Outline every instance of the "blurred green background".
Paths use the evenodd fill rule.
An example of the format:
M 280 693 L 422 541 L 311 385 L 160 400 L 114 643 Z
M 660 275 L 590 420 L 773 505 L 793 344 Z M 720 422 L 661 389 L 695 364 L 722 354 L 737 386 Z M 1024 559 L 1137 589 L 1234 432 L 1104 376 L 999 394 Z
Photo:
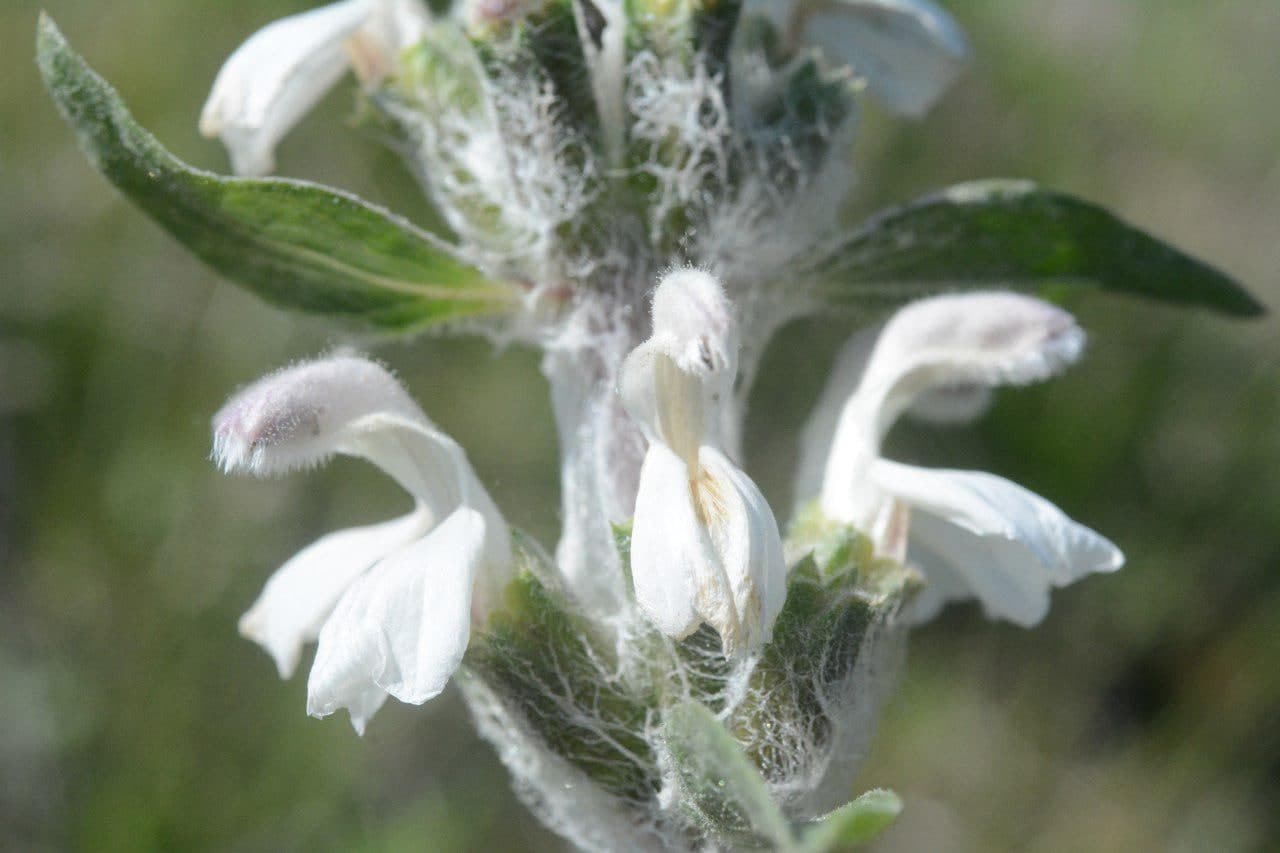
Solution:
M 236 621 L 273 568 L 320 532 L 397 513 L 406 499 L 372 468 L 342 459 L 321 472 L 267 483 L 221 477 L 207 460 L 209 416 L 239 383 L 343 340 L 327 325 L 278 313 L 216 278 L 122 200 L 86 163 L 41 88 L 31 58 L 37 3 L 5 0 L 0 18 L 0 328 L 0 848 L 18 850 L 561 850 L 513 798 L 499 763 L 473 733 L 452 693 L 420 709 L 389 704 L 360 740 L 340 718 L 317 722 L 304 715 L 305 679 L 280 683 L 267 656 L 236 634 Z M 1070 304 L 1093 335 L 1089 356 L 1069 375 L 1042 388 L 1006 393 L 979 427 L 947 430 L 904 425 L 892 439 L 898 457 L 1000 472 L 1044 494 L 1124 547 L 1129 566 L 1058 594 L 1049 620 L 1033 632 L 985 622 L 973 607 L 958 607 L 914 636 L 908 665 L 860 781 L 899 790 L 908 809 L 877 849 L 888 851 L 1265 850 L 1280 847 L 1280 346 L 1275 318 L 1243 324 L 1097 294 L 1082 294 Z M 1017 175 L 1087 196 L 1237 275 L 1275 309 L 1280 303 L 1280 6 L 1275 0 L 967 0 L 950 4 L 974 41 L 973 69 L 927 123 L 906 126 L 869 111 L 859 150 L 864 211 L 964 178 Z M 221 149 L 196 135 L 196 115 L 220 62 L 255 27 L 307 4 L 282 0 L 47 1 L 70 40 L 121 90 L 140 120 L 185 159 L 225 170 Z M 460 440 L 513 522 L 552 543 L 557 525 L 554 430 L 534 353 L 471 341 L 428 339 L 378 348 L 442 426 Z M 795 437 L 834 348 L 853 325 L 825 320 L 788 328 L 768 356 L 748 432 L 748 464 L 777 506 L 787 506 Z M 430 215 L 393 158 L 343 125 L 351 100 L 339 92 L 282 147 L 281 171 L 356 190 L 422 220 Z

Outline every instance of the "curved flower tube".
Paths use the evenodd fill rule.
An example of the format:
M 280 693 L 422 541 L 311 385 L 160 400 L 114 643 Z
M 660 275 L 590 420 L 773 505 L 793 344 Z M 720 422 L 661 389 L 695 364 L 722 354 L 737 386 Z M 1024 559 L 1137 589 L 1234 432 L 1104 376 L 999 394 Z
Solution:
M 508 527 L 456 443 L 436 429 L 390 373 L 380 365 L 360 357 L 340 355 L 291 367 L 261 379 L 231 398 L 214 419 L 214 457 L 225 471 L 245 471 L 262 476 L 318 465 L 334 453 L 362 457 L 386 471 L 415 498 L 415 509 L 397 520 L 328 534 L 298 553 L 271 577 L 259 598 L 240 621 L 240 632 L 270 652 L 283 678 L 291 676 L 305 643 L 319 639 L 308 687 L 308 712 L 323 717 L 345 706 L 358 733 L 388 696 L 417 705 L 440 693 L 465 653 L 472 624 L 482 624 L 514 572 Z
M 900 414 L 920 401 L 957 388 L 959 398 L 982 399 L 974 389 L 1047 380 L 1079 357 L 1085 336 L 1070 314 L 1037 299 L 1008 293 L 976 293 L 923 300 L 900 310 L 886 325 L 872 347 L 856 336 L 842 353 L 806 436 L 800 472 L 821 472 L 819 506 L 826 516 L 852 525 L 871 536 L 878 552 L 917 564 L 929 581 L 911 612 L 918 621 L 932 617 L 947 600 L 977 597 L 989 616 L 1030 627 L 1047 614 L 1050 588 L 1068 585 L 1090 573 L 1115 571 L 1124 563 L 1122 553 L 1106 539 L 1073 521 L 1046 500 L 1007 480 L 980 472 L 923 469 L 881 459 L 881 441 Z M 813 479 L 798 484 L 798 494 L 813 497 Z M 834 430 L 820 428 L 834 422 Z
M 262 176 L 274 170 L 274 150 L 278 144 L 351 67 L 365 82 L 382 78 L 398 52 L 419 39 L 428 20 L 425 8 L 416 0 L 345 0 L 275 21 L 252 35 L 224 62 L 200 116 L 200 132 L 209 138 L 220 137 L 227 148 L 237 175 Z
M 722 451 L 716 429 L 736 372 L 738 344 L 730 305 L 719 283 L 705 272 L 686 268 L 666 275 L 654 293 L 652 336 L 629 355 L 621 370 L 620 391 L 624 404 L 650 443 L 641 469 L 631 541 L 631 566 L 637 603 L 649 619 L 667 636 L 684 638 L 705 621 L 719 633 L 726 656 L 746 654 L 768 641 L 785 597 L 785 567 L 777 522 L 759 489 Z

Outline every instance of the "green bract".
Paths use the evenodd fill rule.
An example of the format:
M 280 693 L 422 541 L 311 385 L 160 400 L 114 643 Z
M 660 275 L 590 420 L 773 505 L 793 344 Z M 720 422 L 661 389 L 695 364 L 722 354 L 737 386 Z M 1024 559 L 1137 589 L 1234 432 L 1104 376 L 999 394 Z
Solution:
M 624 639 L 625 655 L 603 634 L 575 614 L 573 598 L 543 582 L 555 571 L 531 546 L 521 549 L 522 574 L 508 589 L 506 605 L 472 641 L 466 657 L 472 699 L 525 729 L 525 750 L 548 750 L 541 758 L 508 758 L 520 789 L 540 792 L 531 805 L 553 826 L 566 820 L 547 799 L 548 786 L 534 775 L 566 762 L 565 779 L 589 779 L 608 793 L 640 839 L 648 832 L 679 835 L 695 848 L 712 842 L 820 852 L 866 841 L 896 814 L 893 795 L 878 791 L 823 820 L 823 816 L 850 798 L 853 771 L 870 735 L 869 718 L 891 682 L 905 628 L 896 620 L 910 577 L 899 565 L 873 560 L 862 536 L 846 528 L 831 524 L 817 539 L 792 544 L 805 554 L 791 571 L 786 606 L 775 626 L 774 638 L 759 658 L 731 662 L 721 656 L 715 633 L 705 627 L 683 641 L 668 640 L 649 627 Z M 617 536 L 624 565 L 630 550 L 625 528 Z M 602 819 L 583 808 L 576 818 L 584 822 Z M 581 826 L 570 837 L 584 838 Z

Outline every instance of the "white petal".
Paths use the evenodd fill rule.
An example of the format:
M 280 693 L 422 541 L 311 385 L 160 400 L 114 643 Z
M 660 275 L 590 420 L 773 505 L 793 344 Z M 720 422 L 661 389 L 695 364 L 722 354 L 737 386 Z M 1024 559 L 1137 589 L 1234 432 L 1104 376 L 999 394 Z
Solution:
M 403 50 L 419 43 L 425 35 L 430 23 L 430 13 L 419 0 L 378 0 L 377 8 L 364 25 L 350 36 L 344 46 L 351 67 L 362 86 L 369 88 L 375 86 L 394 71 L 396 62 Z
M 209 137 L 220 136 L 228 148 L 236 173 L 246 175 L 264 175 L 274 168 L 274 147 L 340 78 L 349 66 L 343 43 L 364 24 L 377 9 L 377 0 L 347 0 L 275 21 L 254 34 L 228 58 L 216 78 L 200 119 L 200 132 Z
M 913 530 L 915 535 L 910 544 L 910 563 L 925 575 L 926 582 L 902 612 L 902 617 L 911 625 L 923 624 L 935 618 L 948 602 L 973 598 L 971 586 L 965 574 L 955 568 L 955 559 L 928 537 L 928 531 Z M 917 524 L 927 524 L 936 520 L 921 514 L 911 521 Z
M 667 444 L 689 467 L 696 467 L 697 452 L 707 435 L 709 426 L 715 419 L 709 417 L 708 406 L 715 405 L 717 400 L 709 392 L 708 383 L 703 377 L 680 368 L 671 356 L 668 341 L 651 338 L 631 352 L 624 361 L 619 374 L 619 392 L 624 405 L 650 442 Z
M 909 558 L 927 577 L 920 599 L 905 614 L 914 623 L 927 622 L 947 601 L 977 598 L 988 618 L 1005 620 L 1024 627 L 1032 627 L 1042 621 L 1049 609 L 1052 580 L 1049 570 L 1019 543 L 997 537 L 982 537 L 937 517 L 917 512 L 912 516 Z
M 619 369 L 618 382 L 618 394 L 629 415 L 639 425 L 649 442 L 661 440 L 657 432 L 658 408 L 656 381 L 656 360 L 663 355 L 661 348 L 650 341 L 645 341 L 630 352 Z
M 837 355 L 828 380 L 801 434 L 799 459 L 793 494 L 795 511 L 820 494 L 828 462 L 832 455 L 842 415 L 848 401 L 858 389 L 867 365 L 882 330 L 881 325 L 860 329 L 842 347 Z M 912 402 L 907 415 L 938 424 L 960 424 L 975 420 L 987 411 L 993 398 L 990 388 L 981 384 L 962 383 L 943 385 L 924 391 Z M 861 443 L 874 437 L 867 435 L 855 437 Z
M 875 465 L 874 478 L 881 487 L 913 507 L 909 550 L 918 547 L 932 556 L 932 565 L 945 565 L 943 584 L 954 598 L 963 584 L 968 594 L 978 598 L 990 616 L 1029 626 L 1039 623 L 1047 609 L 1049 588 L 1069 585 L 1089 574 L 1115 571 L 1123 565 L 1123 555 L 1109 540 L 1070 519 L 1053 504 L 1014 483 L 986 473 L 927 469 L 881 461 Z
M 424 538 L 383 560 L 351 586 L 322 628 L 308 687 L 308 713 L 322 718 L 343 707 L 349 708 L 354 726 L 360 731 L 378 703 L 374 695 L 381 690 L 405 703 L 420 704 L 439 694 L 461 661 L 468 644 L 472 619 L 472 586 L 484 556 L 485 522 L 481 513 L 463 508 L 453 513 Z
M 702 376 L 735 371 L 739 346 L 732 306 L 721 284 L 707 272 L 693 268 L 683 268 L 668 273 L 661 279 L 654 292 L 652 309 L 653 337 L 667 342 L 667 352 L 681 369 Z
M 501 520 L 459 445 L 434 427 L 393 376 L 382 366 L 364 358 L 343 355 L 306 363 L 272 374 L 235 395 L 214 417 L 214 457 L 225 470 L 246 470 L 263 476 L 321 463 L 334 453 L 363 457 L 379 466 L 440 517 L 462 504 L 480 509 L 496 523 Z
M 418 44 L 426 34 L 431 22 L 430 12 L 422 0 L 383 0 L 381 16 L 393 37 L 396 50 L 401 50 Z
M 689 486 L 689 469 L 681 459 L 661 443 L 654 443 L 649 449 L 641 470 L 631 541 L 631 570 L 637 605 L 664 635 L 681 639 L 693 632 L 702 620 L 695 608 L 699 579 L 703 577 L 712 558 L 710 544 L 697 517 Z M 729 595 L 727 583 L 718 591 L 725 600 Z
M 992 292 L 934 297 L 911 304 L 895 314 L 881 331 L 870 355 L 866 357 L 866 334 L 854 337 L 842 353 L 831 381 L 806 432 L 796 499 L 802 502 L 812 494 L 814 480 L 821 480 L 820 505 L 828 517 L 858 526 L 869 534 L 872 521 L 885 516 L 883 498 L 868 472 L 879 456 L 883 437 L 901 412 L 938 393 L 957 393 L 970 414 L 984 403 L 982 388 L 1003 383 L 1026 383 L 1051 376 L 1076 359 L 1083 348 L 1084 335 L 1070 314 L 1040 300 L 1011 293 Z M 831 427 L 837 399 L 855 385 Z
M 337 452 L 368 459 L 393 477 L 429 511 L 433 520 L 442 518 L 462 507 L 476 512 L 484 519 L 483 566 L 475 588 L 477 613 L 484 612 L 496 604 L 514 572 L 509 529 L 504 519 L 469 463 L 462 448 L 448 436 L 421 422 L 390 414 L 373 414 L 352 422 L 337 446 Z
M 282 678 L 289 678 L 296 667 L 303 645 L 316 639 L 323 624 L 348 586 L 379 560 L 420 537 L 428 530 L 432 520 L 429 512 L 420 508 L 404 517 L 385 523 L 349 529 L 326 535 L 299 552 L 274 573 L 253 605 L 239 621 L 240 633 L 262 646 L 273 656 Z
M 430 423 L 396 379 L 381 365 L 360 356 L 338 355 L 288 367 L 264 377 L 231 397 L 213 419 L 214 457 L 225 471 L 244 470 L 260 475 L 283 473 L 317 464 L 332 454 L 353 423 L 371 414 L 393 414 L 424 423 Z
M 707 527 L 712 545 L 732 593 L 736 619 L 728 621 L 721 633 L 727 655 L 749 652 L 770 641 L 773 623 L 784 604 L 786 593 L 786 569 L 778 525 L 766 500 L 752 480 L 716 449 L 703 446 L 700 455 L 702 469 L 694 488 L 695 502 Z M 720 627 L 707 615 L 707 620 L 720 631 Z
M 1070 314 L 1041 300 L 1013 293 L 985 292 L 934 297 L 914 303 L 898 311 L 884 328 L 864 372 L 856 397 L 877 437 L 923 393 L 957 385 L 1025 384 L 1051 377 L 1076 360 L 1083 349 L 1084 334 Z
M 336 452 L 368 459 L 391 476 L 420 501 L 442 517 L 460 506 L 490 509 L 492 505 L 460 446 L 448 436 L 423 423 L 394 415 L 374 414 L 352 422 L 335 447 Z
M 653 335 L 631 353 L 625 361 L 619 374 L 619 390 L 623 403 L 651 441 L 660 441 L 671 447 L 691 468 L 696 467 L 698 447 L 705 443 L 719 444 L 718 430 L 723 411 L 728 404 L 736 375 L 739 344 L 732 308 L 721 285 L 708 273 L 695 269 L 681 269 L 666 274 L 655 289 L 652 315 Z
M 901 114 L 916 117 L 925 114 L 952 84 L 963 68 L 969 52 L 963 33 L 951 16 L 938 6 L 925 0 L 832 0 L 807 4 L 816 10 L 807 17 L 803 31 L 803 42 L 821 47 L 830 60 L 849 64 L 859 76 L 866 80 L 869 90 L 889 108 Z

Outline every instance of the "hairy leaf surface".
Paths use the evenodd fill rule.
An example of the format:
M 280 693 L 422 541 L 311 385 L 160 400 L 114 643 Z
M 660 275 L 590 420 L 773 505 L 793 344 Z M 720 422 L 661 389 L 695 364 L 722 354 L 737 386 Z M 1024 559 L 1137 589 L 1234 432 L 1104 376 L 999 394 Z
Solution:
M 1229 276 L 1132 226 L 1097 205 L 1023 181 L 990 180 L 961 184 L 880 214 L 823 252 L 811 272 L 827 298 L 837 303 L 864 299 L 873 285 L 894 284 L 929 291 L 972 285 L 1036 286 L 1087 281 L 1110 290 L 1246 316 L 1262 314 L 1265 308 Z
M 461 318 L 509 312 L 518 304 L 515 286 L 492 281 L 455 255 L 446 244 L 405 220 L 345 192 L 298 180 L 227 178 L 193 168 L 175 157 L 133 119 L 117 93 L 75 53 L 49 17 L 40 17 L 36 55 L 43 79 L 93 165 L 129 198 L 208 265 L 269 301 L 286 308 L 350 319 L 384 329 L 405 330 Z

